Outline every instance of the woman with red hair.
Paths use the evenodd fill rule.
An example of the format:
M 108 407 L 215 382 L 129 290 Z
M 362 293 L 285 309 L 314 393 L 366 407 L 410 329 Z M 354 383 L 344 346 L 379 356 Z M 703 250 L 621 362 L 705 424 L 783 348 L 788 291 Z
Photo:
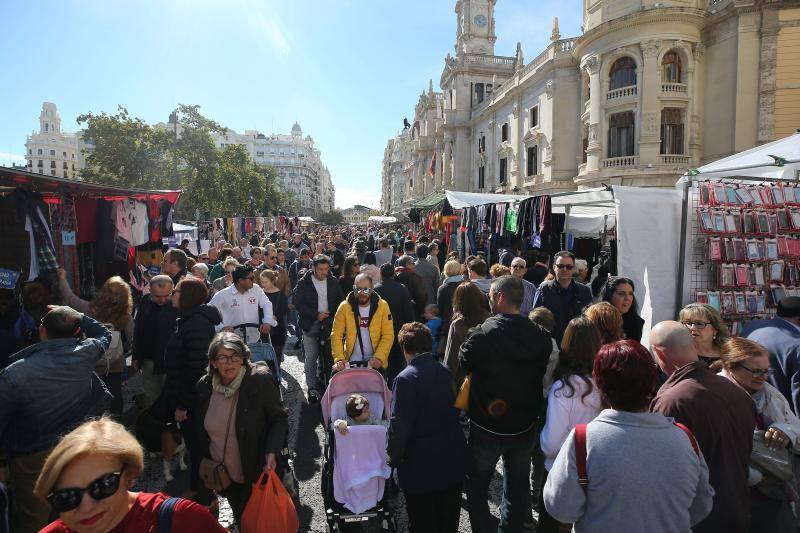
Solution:
M 548 475 L 543 496 L 545 506 L 550 516 L 563 523 L 574 523 L 574 531 L 688 531 L 711 511 L 713 492 L 708 481 L 708 468 L 690 432 L 673 424 L 673 420 L 658 413 L 648 413 L 656 382 L 655 362 L 649 352 L 636 341 L 624 340 L 602 346 L 593 364 L 593 380 L 601 394 L 604 410 L 586 426 L 576 426 L 563 445 Z M 583 427 L 583 446 L 576 446 L 575 434 Z

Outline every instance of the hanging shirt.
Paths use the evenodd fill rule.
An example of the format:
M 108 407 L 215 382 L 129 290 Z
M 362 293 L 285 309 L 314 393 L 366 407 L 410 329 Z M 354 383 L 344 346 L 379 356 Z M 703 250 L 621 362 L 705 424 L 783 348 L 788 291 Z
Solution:
M 149 242 L 150 238 L 149 224 L 148 207 L 145 203 L 137 201 L 129 201 L 128 206 L 128 214 L 131 224 L 131 232 L 132 236 L 131 245 L 135 247 Z
M 112 215 L 112 220 L 117 232 L 117 236 L 124 238 L 129 243 L 133 241 L 131 223 L 128 211 L 128 202 L 123 200 L 113 202 Z
M 260 323 L 276 326 L 271 302 L 262 289 L 256 285 L 243 293 L 239 292 L 234 284 L 215 293 L 208 305 L 216 307 L 222 315 L 222 322 L 215 329 L 219 331 L 226 327 L 233 327 L 247 323 L 259 324 L 259 308 L 263 309 L 263 318 Z M 246 343 L 254 343 L 260 341 L 260 334 L 257 328 L 247 327 Z M 234 332 L 241 335 L 241 331 L 237 330 Z
M 362 361 L 371 359 L 374 353 L 369 330 L 369 318 L 371 306 L 369 304 L 365 306 L 359 306 L 360 320 L 359 326 L 361 339 L 361 345 L 357 337 L 353 352 L 349 360 L 352 361 Z M 363 354 L 361 349 L 363 343 Z

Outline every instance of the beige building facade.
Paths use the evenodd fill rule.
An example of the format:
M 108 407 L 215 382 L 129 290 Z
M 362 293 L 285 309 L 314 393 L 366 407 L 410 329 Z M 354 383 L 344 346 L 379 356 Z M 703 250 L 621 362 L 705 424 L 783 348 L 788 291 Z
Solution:
M 31 133 L 27 138 L 25 144 L 28 171 L 46 175 L 69 179 L 75 179 L 85 166 L 85 159 L 84 150 L 89 150 L 93 147 L 84 141 L 81 133 L 62 132 L 61 119 L 56 104 L 44 101 L 39 119 L 40 125 L 39 131 Z
M 800 125 L 800 0 L 719 0 L 583 0 L 583 35 L 573 38 L 562 38 L 555 20 L 550 46 L 526 64 L 520 45 L 513 56 L 495 56 L 494 0 L 457 0 L 455 7 L 457 22 L 455 56 L 447 55 L 437 93 L 431 85 L 421 96 L 410 128 L 391 141 L 384 158 L 384 189 L 403 191 L 402 201 L 384 190 L 382 211 L 394 212 L 441 188 L 481 192 L 519 192 L 544 194 L 613 184 L 670 187 L 685 170 L 793 133 Z M 398 162 L 396 144 L 404 145 L 406 157 Z

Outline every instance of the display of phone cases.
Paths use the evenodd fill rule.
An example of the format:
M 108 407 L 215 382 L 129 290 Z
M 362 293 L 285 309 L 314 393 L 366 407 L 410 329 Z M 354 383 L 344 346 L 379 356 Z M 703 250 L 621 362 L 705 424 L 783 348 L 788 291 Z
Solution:
M 746 291 L 745 294 L 746 300 L 747 314 L 753 315 L 758 313 L 758 293 L 754 291 Z
M 735 237 L 731 239 L 733 250 L 733 260 L 738 261 L 748 261 L 747 250 L 745 242 L 742 238 Z M 730 260 L 730 258 L 727 259 Z
M 735 260 L 735 251 L 732 239 L 728 238 L 722 239 L 723 247 L 723 256 L 722 260 L 731 261 Z
M 724 212 L 720 211 L 712 211 L 712 215 L 714 226 L 714 231 L 718 233 L 726 233 L 725 217 Z
M 777 206 L 781 206 L 785 204 L 784 197 L 783 189 L 780 185 L 776 185 L 772 187 L 772 193 L 774 200 L 774 204 Z
M 750 280 L 750 269 L 749 265 L 745 264 L 737 264 L 735 267 L 735 271 L 736 285 L 740 287 L 748 287 Z
M 776 307 L 779 302 L 785 297 L 786 291 L 784 287 L 780 285 L 774 285 L 770 287 L 771 291 L 773 308 Z
M 759 190 L 756 188 L 749 188 L 750 192 L 753 199 L 753 204 L 759 206 L 765 205 L 764 204 L 764 202 Z
M 708 297 L 708 304 L 712 307 L 719 312 L 721 312 L 721 295 L 719 291 L 708 291 L 707 295 Z
M 775 213 L 777 214 L 778 228 L 779 231 L 784 232 L 791 230 L 792 227 L 789 219 L 789 215 L 788 210 L 784 209 L 780 209 Z
M 726 193 L 724 184 L 718 182 L 712 184 L 713 190 L 713 199 L 714 205 L 724 205 L 726 202 Z
M 724 287 L 729 288 L 735 286 L 735 270 L 733 264 L 724 263 L 719 266 L 719 283 L 720 287 Z
M 707 233 L 714 233 L 715 231 L 713 220 L 710 211 L 706 210 L 702 210 L 699 214 L 699 219 L 701 231 Z
M 762 264 L 754 265 L 753 271 L 755 279 L 755 285 L 760 286 L 764 286 L 765 284 L 764 266 Z
M 725 214 L 725 218 L 726 232 L 733 234 L 738 234 L 742 232 L 742 228 L 741 221 L 739 214 L 733 212 L 729 212 Z
M 767 215 L 769 230 L 769 234 L 778 234 L 778 219 L 777 214 L 773 212 L 769 212 Z
M 769 262 L 769 282 L 782 283 L 784 280 L 784 261 L 780 260 Z
M 742 292 L 735 292 L 734 294 L 736 310 L 736 313 L 741 315 L 747 313 L 747 307 L 745 294 Z
M 757 233 L 762 234 L 769 234 L 769 224 L 766 212 L 761 211 L 756 213 L 757 223 Z
M 708 259 L 712 261 L 720 261 L 723 259 L 722 254 L 722 246 L 720 238 L 716 237 L 708 238 Z
M 735 298 L 733 292 L 725 291 L 721 295 L 722 314 L 727 315 L 734 314 L 736 311 L 736 305 Z
M 784 236 L 778 236 L 776 240 L 777 241 L 778 251 L 779 256 L 784 257 L 789 256 L 789 239 Z
M 711 185 L 707 182 L 699 184 L 699 201 L 701 206 L 707 206 L 711 205 L 711 194 L 710 189 Z
M 734 185 L 728 184 L 726 187 L 726 193 L 727 203 L 731 205 L 738 205 L 739 202 Z
M 742 213 L 743 229 L 744 233 L 749 234 L 757 233 L 755 227 L 756 222 L 754 218 L 754 213 L 751 211 L 745 211 Z
M 771 260 L 775 260 L 779 259 L 779 255 L 777 239 L 766 239 L 764 240 L 766 252 L 765 258 Z
M 747 260 L 752 262 L 756 262 L 762 260 L 762 257 L 760 253 L 757 239 L 747 239 L 746 242 L 747 256 Z
M 792 228 L 796 230 L 800 230 L 800 210 L 796 209 L 792 209 L 790 212 L 790 217 Z
M 750 193 L 749 189 L 745 187 L 739 187 L 736 191 L 737 196 L 739 199 L 741 205 L 752 205 L 753 201 L 752 195 Z

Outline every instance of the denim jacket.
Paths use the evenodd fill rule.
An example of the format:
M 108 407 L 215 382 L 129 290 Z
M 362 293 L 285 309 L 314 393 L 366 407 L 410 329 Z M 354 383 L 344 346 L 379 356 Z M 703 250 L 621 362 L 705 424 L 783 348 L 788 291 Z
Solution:
M 63 338 L 44 341 L 29 347 L 12 356 L 12 363 L 0 372 L 0 447 L 8 459 L 40 452 L 53 447 L 61 436 L 92 416 L 98 415 L 110 400 L 111 395 L 94 372 L 95 364 L 109 346 L 112 334 L 104 325 L 83 314 L 80 327 L 87 339 Z

